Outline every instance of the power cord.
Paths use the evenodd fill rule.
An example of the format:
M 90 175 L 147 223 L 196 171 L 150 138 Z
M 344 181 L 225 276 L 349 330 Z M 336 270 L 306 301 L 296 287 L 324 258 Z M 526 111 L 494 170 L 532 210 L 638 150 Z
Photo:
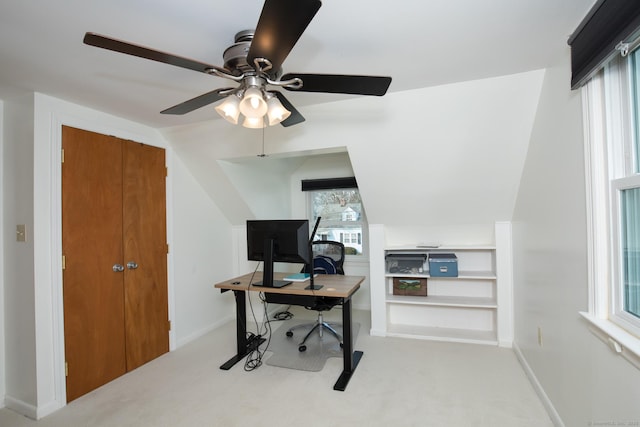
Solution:
M 258 322 L 251 298 L 248 298 L 250 310 L 256 327 L 256 334 L 249 333 L 249 339 L 255 339 L 259 340 L 265 337 L 266 345 L 262 350 L 259 344 L 255 346 L 253 350 L 246 357 L 244 369 L 246 371 L 252 371 L 261 366 L 263 357 L 269 346 L 271 339 L 271 327 L 267 312 L 267 304 L 263 293 L 259 292 L 259 297 L 263 305 L 264 310 L 263 313 L 262 325 Z M 253 282 L 253 278 L 260 264 L 258 262 L 249 283 L 249 287 Z
M 274 313 L 273 318 L 274 320 L 281 321 L 289 320 L 293 318 L 294 316 L 295 315 L 288 310 L 292 307 L 291 306 L 290 304 L 285 310 Z

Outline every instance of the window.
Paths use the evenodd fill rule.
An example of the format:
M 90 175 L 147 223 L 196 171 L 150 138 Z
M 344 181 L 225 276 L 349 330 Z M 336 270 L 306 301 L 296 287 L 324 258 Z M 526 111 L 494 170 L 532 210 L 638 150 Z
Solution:
M 640 269 L 640 50 L 635 50 L 625 57 L 616 58 L 584 86 L 583 93 L 586 144 L 587 210 L 589 227 L 590 303 L 589 313 L 583 314 L 605 334 L 604 339 L 617 352 L 623 354 L 640 368 Z
M 637 175 L 616 180 L 612 182 L 614 221 L 614 231 L 613 235 L 615 244 L 614 249 L 615 270 L 614 279 L 615 286 L 612 290 L 614 304 L 613 311 L 614 320 L 621 324 L 630 323 L 633 329 L 634 324 L 640 330 L 640 284 L 640 176 Z
M 360 194 L 357 188 L 344 188 L 342 189 L 324 189 L 308 190 L 308 196 L 310 219 L 315 224 L 317 218 L 321 216 L 321 221 L 316 233 L 316 240 L 320 239 L 340 241 L 345 245 L 346 255 L 363 255 L 363 236 L 366 225 Z
M 612 197 L 613 225 L 615 272 L 614 282 L 615 286 L 612 291 L 614 304 L 613 311 L 614 320 L 640 335 L 640 175 L 640 150 L 639 137 L 640 123 L 639 119 L 640 93 L 638 89 L 640 85 L 640 50 L 634 50 L 627 59 L 611 69 L 622 75 L 621 81 L 628 81 L 627 91 L 622 87 L 619 95 L 614 92 L 611 97 L 622 105 L 622 118 L 629 117 L 628 121 L 623 119 L 621 125 L 628 129 L 613 156 L 622 156 L 618 170 L 612 176 Z M 625 92 L 630 96 L 624 96 Z
M 612 136 L 607 137 L 608 155 L 612 162 L 609 169 L 611 218 L 613 285 L 609 291 L 612 304 L 610 308 L 610 320 L 640 336 L 640 295 L 638 291 L 640 284 L 640 214 L 640 171 L 638 135 L 638 108 L 640 101 L 637 88 L 640 83 L 638 68 L 640 51 L 636 50 L 624 59 L 615 60 L 605 71 L 605 130 L 615 126 L 621 128 L 621 132 L 606 132 Z

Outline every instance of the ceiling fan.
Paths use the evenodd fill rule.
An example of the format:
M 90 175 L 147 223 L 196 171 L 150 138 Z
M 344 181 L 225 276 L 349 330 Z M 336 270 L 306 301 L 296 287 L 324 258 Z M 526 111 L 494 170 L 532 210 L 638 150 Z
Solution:
M 329 74 L 282 73 L 282 64 L 321 6 L 321 0 L 265 0 L 256 29 L 242 31 L 236 34 L 234 44 L 225 50 L 223 67 L 208 64 L 89 32 L 85 34 L 84 43 L 89 45 L 160 62 L 228 79 L 239 84 L 235 87 L 219 88 L 164 110 L 162 114 L 185 114 L 220 100 L 226 99 L 215 109 L 228 121 L 237 125 L 240 112 L 245 116 L 244 127 L 259 128 L 280 123 L 284 127 L 302 123 L 305 119 L 280 91 L 267 88 L 273 85 L 290 91 L 335 93 L 344 94 L 381 96 L 385 94 L 391 82 L 391 77 Z

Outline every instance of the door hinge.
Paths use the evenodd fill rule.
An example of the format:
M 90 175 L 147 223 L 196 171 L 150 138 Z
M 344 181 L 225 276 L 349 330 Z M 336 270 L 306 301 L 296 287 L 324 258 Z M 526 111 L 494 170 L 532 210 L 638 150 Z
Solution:
M 68 364 L 69 363 L 65 362 L 65 377 L 68 377 L 69 372 L 68 369 Z
M 66 268 L 66 257 L 64 254 L 62 257 L 62 270 L 64 271 Z
M 168 324 L 168 331 L 171 331 L 172 327 L 172 323 L 169 319 Z
M 169 251 L 169 244 L 166 244 L 166 252 L 168 255 Z
M 65 161 L 65 151 L 63 147 L 61 150 L 61 163 L 64 163 Z
M 168 167 L 165 167 L 165 177 L 168 177 Z

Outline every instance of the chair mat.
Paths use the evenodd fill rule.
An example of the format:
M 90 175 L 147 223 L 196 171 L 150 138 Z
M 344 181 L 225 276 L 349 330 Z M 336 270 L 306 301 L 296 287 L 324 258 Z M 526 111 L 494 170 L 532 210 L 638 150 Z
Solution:
M 312 320 L 293 321 L 284 322 L 277 330 L 273 331 L 271 341 L 267 350 L 274 353 L 264 362 L 268 365 L 304 371 L 320 371 L 324 368 L 326 361 L 329 357 L 342 357 L 342 350 L 337 339 L 329 332 L 324 330 L 322 340 L 315 331 L 305 344 L 308 348 L 303 353 L 298 350 L 299 344 L 308 332 L 309 328 L 300 328 L 292 332 L 294 337 L 287 337 L 286 332 L 289 328 L 314 321 Z M 356 342 L 360 326 L 358 322 L 352 322 L 353 342 Z M 342 324 L 335 324 L 334 329 L 342 336 Z

